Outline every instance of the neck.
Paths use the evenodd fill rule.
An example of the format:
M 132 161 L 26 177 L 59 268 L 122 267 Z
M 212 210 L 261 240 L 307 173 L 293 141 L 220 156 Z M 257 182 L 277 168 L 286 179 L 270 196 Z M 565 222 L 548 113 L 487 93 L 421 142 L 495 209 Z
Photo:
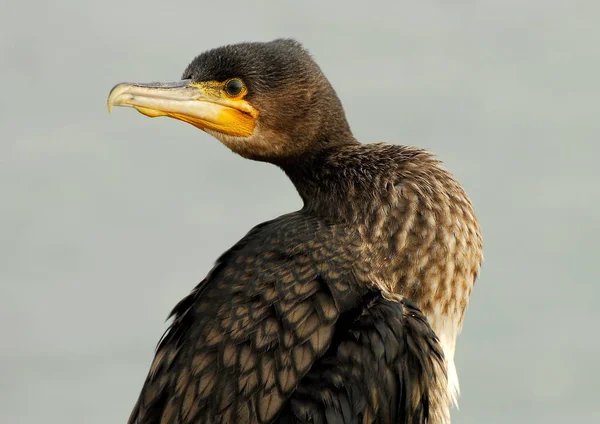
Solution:
M 304 210 L 321 217 L 336 222 L 347 222 L 354 221 L 361 214 L 361 210 L 367 203 L 361 198 L 373 194 L 367 188 L 369 178 L 361 164 L 355 152 L 363 146 L 351 136 L 345 142 L 325 145 L 322 149 L 277 164 L 288 176 L 304 202 Z

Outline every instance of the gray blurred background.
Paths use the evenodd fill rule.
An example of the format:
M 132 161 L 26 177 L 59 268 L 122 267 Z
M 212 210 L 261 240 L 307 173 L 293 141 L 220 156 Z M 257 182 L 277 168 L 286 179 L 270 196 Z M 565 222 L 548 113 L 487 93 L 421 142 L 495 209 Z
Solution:
M 0 423 L 125 423 L 142 385 L 168 312 L 207 272 L 216 258 L 255 224 L 301 207 L 300 199 L 281 171 L 270 165 L 244 160 L 198 129 L 174 120 L 145 118 L 131 110 L 118 109 L 110 116 L 104 106 L 109 89 L 119 81 L 177 80 L 190 60 L 205 49 L 243 40 L 264 41 L 283 36 L 297 38 L 307 46 L 339 92 L 355 135 L 364 142 L 384 141 L 421 146 L 435 151 L 467 188 L 484 229 L 486 261 L 474 291 L 456 354 L 463 397 L 453 423 L 538 423 L 599 422 L 600 366 L 598 252 L 600 192 L 599 149 L 600 2 L 543 0 L 338 2 L 169 2 L 152 0 L 84 2 L 65 0 L 55 4 L 39 1 L 3 5 L 0 15 L 0 307 Z

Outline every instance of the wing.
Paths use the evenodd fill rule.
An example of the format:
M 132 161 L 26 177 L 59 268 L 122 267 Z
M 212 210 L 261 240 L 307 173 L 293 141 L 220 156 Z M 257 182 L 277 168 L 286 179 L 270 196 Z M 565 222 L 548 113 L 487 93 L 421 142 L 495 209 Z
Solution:
M 175 309 L 173 323 L 160 343 L 143 388 L 129 420 L 130 424 L 211 423 L 270 423 L 316 360 L 323 355 L 329 346 L 340 314 L 359 301 L 362 289 L 345 276 L 350 274 L 342 264 L 352 262 L 345 256 L 344 233 L 318 221 L 292 214 L 259 226 L 219 259 L 211 272 Z
M 365 304 L 359 316 L 346 326 L 341 327 L 341 334 L 324 357 L 320 358 L 302 380 L 281 415 L 279 423 L 381 423 L 440 424 L 449 421 L 445 413 L 448 402 L 447 383 L 443 353 L 438 341 L 425 316 L 410 302 L 399 297 L 389 301 L 379 293 L 372 293 L 370 301 Z
M 311 415 L 316 422 L 357 422 L 359 418 L 405 416 L 404 410 L 414 410 L 413 384 L 426 384 L 433 368 L 427 356 L 435 343 L 429 339 L 433 335 L 422 315 L 409 315 L 404 304 L 383 299 L 380 293 L 357 281 L 352 270 L 351 234 L 295 213 L 256 227 L 239 243 L 219 259 L 211 272 L 173 311 L 173 323 L 159 344 L 149 373 L 129 420 L 130 424 L 269 423 L 279 420 L 303 421 Z

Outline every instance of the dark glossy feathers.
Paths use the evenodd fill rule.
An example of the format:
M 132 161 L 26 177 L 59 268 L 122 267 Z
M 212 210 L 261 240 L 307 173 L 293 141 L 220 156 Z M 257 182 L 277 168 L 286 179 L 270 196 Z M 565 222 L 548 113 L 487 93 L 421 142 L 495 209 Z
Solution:
M 268 423 L 283 420 L 302 422 L 310 415 L 315 423 L 390 422 L 384 417 L 414 417 L 413 423 L 428 415 L 428 402 L 413 402 L 415 390 L 427 401 L 427 387 L 444 379 L 442 368 L 443 357 L 434 335 L 422 314 L 406 303 L 387 300 L 357 279 L 353 272 L 353 236 L 316 218 L 308 218 L 300 213 L 294 213 L 258 226 L 221 258 L 206 279 L 174 309 L 174 323 L 160 343 L 148 377 L 130 419 L 130 424 L 245 423 Z

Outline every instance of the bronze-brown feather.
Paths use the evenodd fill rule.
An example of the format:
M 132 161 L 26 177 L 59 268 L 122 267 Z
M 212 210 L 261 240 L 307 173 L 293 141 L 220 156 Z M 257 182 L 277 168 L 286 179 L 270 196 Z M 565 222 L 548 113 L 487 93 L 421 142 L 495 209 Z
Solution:
M 248 43 L 223 47 L 198 56 L 183 75 L 191 81 L 220 81 L 239 77 L 247 86 L 247 101 L 260 113 L 253 135 L 239 138 L 206 129 L 241 156 L 277 164 L 288 175 L 305 203 L 301 210 L 258 225 L 218 260 L 209 274 L 172 312 L 173 322 L 161 340 L 144 386 L 130 417 L 129 424 L 255 423 L 296 422 L 333 423 L 383 423 L 440 424 L 449 422 L 449 404 L 459 388 L 453 361 L 455 343 L 482 259 L 482 237 L 471 203 L 456 179 L 429 153 L 421 149 L 384 144 L 361 144 L 352 136 L 339 100 L 323 73 L 299 44 L 286 39 L 267 43 Z
M 379 291 L 358 280 L 352 265 L 359 259 L 356 255 L 357 238 L 343 227 L 334 226 L 296 212 L 258 227 L 221 258 L 212 272 L 174 311 L 175 319 L 170 330 L 160 344 L 148 378 L 131 417 L 130 423 L 269 423 L 285 410 L 282 418 L 304 421 L 307 413 L 318 423 L 317 414 L 323 413 L 323 422 L 331 422 L 334 415 L 346 422 L 368 422 L 372 419 L 422 417 L 433 413 L 428 406 L 437 402 L 431 398 L 432 387 L 444 387 L 443 356 L 434 334 L 419 311 L 402 299 L 398 302 L 385 299 Z M 322 377 L 328 386 L 318 383 Z M 413 385 L 413 391 L 401 390 Z M 405 422 L 422 422 L 415 418 Z

